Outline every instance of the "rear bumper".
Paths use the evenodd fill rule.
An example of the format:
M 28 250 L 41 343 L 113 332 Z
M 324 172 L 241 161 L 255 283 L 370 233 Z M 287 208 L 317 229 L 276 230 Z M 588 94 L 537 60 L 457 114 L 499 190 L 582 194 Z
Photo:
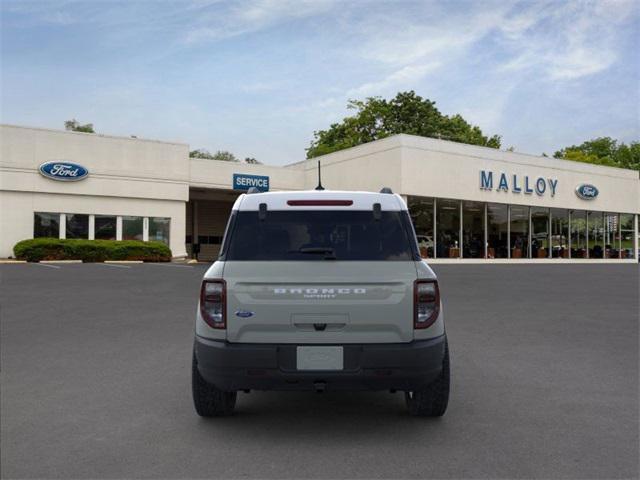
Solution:
M 206 381 L 225 391 L 249 390 L 315 390 L 321 388 L 328 390 L 417 390 L 431 383 L 441 372 L 445 349 L 446 336 L 406 343 L 386 344 L 344 344 L 344 369 L 339 371 L 300 371 L 296 369 L 296 344 L 235 344 L 195 337 L 195 354 L 199 372 Z

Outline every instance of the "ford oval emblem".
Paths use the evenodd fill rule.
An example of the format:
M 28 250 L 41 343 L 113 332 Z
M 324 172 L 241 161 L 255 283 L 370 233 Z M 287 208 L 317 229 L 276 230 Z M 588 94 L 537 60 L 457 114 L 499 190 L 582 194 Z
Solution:
M 582 199 L 587 200 L 592 200 L 596 198 L 599 194 L 599 190 L 595 186 L 588 184 L 583 184 L 576 187 L 576 195 Z
M 76 163 L 64 161 L 52 161 L 41 164 L 38 171 L 44 176 L 51 179 L 59 181 L 78 181 L 87 177 L 89 173 L 86 168 Z
M 235 315 L 242 318 L 248 318 L 254 315 L 254 312 L 242 310 L 239 310 L 235 312 Z

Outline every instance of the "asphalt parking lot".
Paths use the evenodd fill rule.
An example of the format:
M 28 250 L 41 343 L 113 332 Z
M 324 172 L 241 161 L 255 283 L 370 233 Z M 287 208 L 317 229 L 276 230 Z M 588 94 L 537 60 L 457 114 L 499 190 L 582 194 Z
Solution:
M 193 320 L 199 283 L 206 266 L 162 265 L 111 266 L 98 264 L 50 266 L 30 265 L 1 265 L 1 344 L 1 473 L 3 478 L 199 478 L 208 477 L 283 478 L 302 477 L 329 478 L 636 478 L 638 474 L 638 323 L 639 271 L 637 265 L 436 265 L 445 304 L 452 361 L 452 393 L 448 412 L 441 420 L 408 417 L 401 393 L 240 393 L 235 417 L 204 420 L 194 414 L 190 393 L 190 368 Z

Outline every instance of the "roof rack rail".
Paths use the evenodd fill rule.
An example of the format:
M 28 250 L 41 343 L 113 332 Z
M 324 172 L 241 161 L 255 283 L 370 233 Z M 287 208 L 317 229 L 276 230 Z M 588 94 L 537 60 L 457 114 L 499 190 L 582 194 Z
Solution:
M 250 187 L 247 191 L 246 193 L 249 194 L 261 193 L 261 191 L 256 187 Z
M 380 193 L 385 194 L 393 194 L 393 192 L 391 188 L 387 187 L 383 187 L 380 191 Z

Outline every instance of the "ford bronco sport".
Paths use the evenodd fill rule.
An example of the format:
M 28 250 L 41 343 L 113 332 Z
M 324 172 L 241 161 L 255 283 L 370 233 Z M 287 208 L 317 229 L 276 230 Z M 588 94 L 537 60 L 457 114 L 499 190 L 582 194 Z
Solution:
M 420 257 L 415 233 L 405 203 L 400 196 L 384 188 L 382 193 L 334 191 L 277 192 L 242 194 L 235 202 L 227 225 L 219 258 L 204 275 L 197 312 L 192 371 L 192 391 L 196 412 L 202 416 L 219 416 L 232 414 L 238 391 L 261 390 L 379 390 L 404 391 L 409 412 L 414 415 L 441 416 L 446 410 L 449 393 L 449 356 L 438 284 L 435 274 Z

